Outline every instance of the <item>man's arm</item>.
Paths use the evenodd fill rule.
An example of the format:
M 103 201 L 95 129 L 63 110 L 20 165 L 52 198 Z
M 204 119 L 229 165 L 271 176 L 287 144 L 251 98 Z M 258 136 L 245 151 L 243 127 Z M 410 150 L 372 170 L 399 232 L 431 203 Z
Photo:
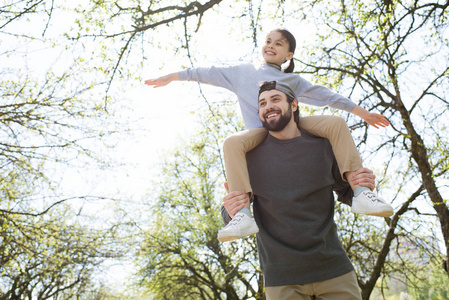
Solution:
M 220 207 L 222 219 L 224 223 L 224 225 L 227 225 L 232 219 L 229 215 L 229 214 L 224 206 L 225 205 L 221 205 L 221 209 Z
M 229 192 L 228 184 L 225 181 L 224 186 L 228 193 L 223 199 L 223 204 L 221 207 L 221 214 L 225 225 L 230 221 L 239 210 L 246 207 L 250 202 L 249 194 L 242 191 L 237 191 Z
M 354 195 L 354 191 L 350 187 L 349 183 L 343 180 L 337 164 L 334 157 L 334 162 L 332 171 L 335 182 L 332 189 L 336 192 L 338 198 L 336 199 L 339 201 L 350 206 L 352 205 L 352 199 Z M 353 179 L 358 183 L 358 185 L 367 187 L 373 190 L 375 186 L 375 176 L 373 173 L 373 171 L 367 168 L 362 168 L 354 172 Z
M 342 180 L 337 182 L 333 185 L 333 190 L 336 192 L 338 201 L 350 206 L 352 206 L 352 199 L 354 195 L 353 191 L 348 183 Z

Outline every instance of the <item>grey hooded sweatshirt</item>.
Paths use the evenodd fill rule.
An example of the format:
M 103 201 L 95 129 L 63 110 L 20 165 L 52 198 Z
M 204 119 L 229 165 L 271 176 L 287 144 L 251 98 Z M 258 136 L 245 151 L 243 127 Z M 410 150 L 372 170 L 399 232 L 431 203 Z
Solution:
M 180 81 L 194 81 L 224 88 L 229 90 L 237 95 L 246 129 L 258 128 L 263 127 L 258 114 L 258 98 L 259 85 L 264 81 L 281 81 L 286 84 L 290 85 L 298 96 L 297 100 L 302 103 L 320 107 L 327 106 L 349 112 L 353 109 L 356 104 L 345 97 L 333 92 L 327 88 L 319 85 L 314 85 L 295 73 L 284 73 L 278 65 L 264 63 L 258 67 L 252 64 L 242 64 L 234 66 L 225 67 L 191 68 L 178 72 Z

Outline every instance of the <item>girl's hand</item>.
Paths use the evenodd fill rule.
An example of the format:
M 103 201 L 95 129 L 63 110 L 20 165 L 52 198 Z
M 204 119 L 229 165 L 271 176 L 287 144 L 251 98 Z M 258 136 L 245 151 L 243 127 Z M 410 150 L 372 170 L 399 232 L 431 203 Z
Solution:
M 179 80 L 179 78 L 178 73 L 172 73 L 158 78 L 156 79 L 149 79 L 144 82 L 147 85 L 152 86 L 155 88 L 165 86 L 172 82 L 173 81 Z
M 170 83 L 172 81 L 170 80 L 169 80 L 168 76 L 164 76 L 156 79 L 149 79 L 145 81 L 145 84 L 151 86 L 152 86 L 155 88 L 164 86 Z
M 384 116 L 380 114 L 374 113 L 369 112 L 367 115 L 362 118 L 370 125 L 376 128 L 377 129 L 379 129 L 379 127 L 385 127 L 390 125 L 390 123 Z
M 375 113 L 372 113 L 363 108 L 358 105 L 355 105 L 351 112 L 352 113 L 362 118 L 365 122 L 379 130 L 379 127 L 385 127 L 389 125 L 390 123 L 383 115 Z

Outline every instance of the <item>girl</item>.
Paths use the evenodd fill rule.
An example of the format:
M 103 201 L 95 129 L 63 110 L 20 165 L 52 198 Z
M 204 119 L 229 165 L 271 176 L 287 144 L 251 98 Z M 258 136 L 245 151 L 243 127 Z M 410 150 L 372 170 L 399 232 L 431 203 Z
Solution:
M 228 187 L 230 191 L 243 191 L 252 196 L 252 191 L 246 166 L 246 153 L 258 145 L 265 137 L 267 132 L 262 126 L 258 113 L 258 93 L 259 83 L 265 81 L 281 81 L 291 87 L 298 96 L 297 101 L 316 106 L 328 106 L 350 112 L 362 118 L 369 124 L 376 128 L 388 126 L 389 123 L 383 115 L 369 112 L 341 95 L 337 94 L 322 86 L 312 84 L 293 72 L 294 68 L 293 56 L 296 46 L 296 40 L 290 32 L 284 29 L 275 29 L 269 33 L 262 49 L 264 63 L 259 66 L 251 64 L 245 64 L 229 67 L 217 67 L 188 69 L 157 78 L 146 80 L 144 84 L 156 87 L 162 87 L 173 81 L 195 81 L 225 88 L 235 93 L 238 98 L 245 126 L 248 130 L 232 135 L 225 140 L 223 147 L 226 171 L 228 179 Z M 376 196 L 372 191 L 357 180 L 357 175 L 364 170 L 361 159 L 346 123 L 341 117 L 333 116 L 314 116 L 300 118 L 300 127 L 315 135 L 329 139 L 333 148 L 342 177 L 348 181 L 354 192 L 351 212 L 386 217 L 391 216 L 393 212 L 392 207 L 382 199 Z M 236 213 L 226 227 L 219 231 L 218 236 L 219 241 L 228 241 L 257 233 L 258 229 L 251 214 L 248 203 L 245 208 Z M 288 67 L 283 70 L 282 65 L 289 61 Z

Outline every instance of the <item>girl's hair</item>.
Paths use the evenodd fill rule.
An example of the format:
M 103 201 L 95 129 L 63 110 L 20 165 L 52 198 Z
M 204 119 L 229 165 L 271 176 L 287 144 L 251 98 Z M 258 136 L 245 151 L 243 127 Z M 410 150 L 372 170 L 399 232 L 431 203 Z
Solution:
M 272 30 L 281 33 L 282 36 L 286 39 L 287 39 L 289 46 L 289 51 L 293 53 L 295 52 L 296 46 L 296 40 L 294 36 L 287 30 L 283 28 L 278 28 L 274 30 Z M 293 59 L 294 58 L 290 59 L 289 66 L 285 69 L 283 70 L 285 74 L 286 73 L 292 73 L 294 69 L 294 63 Z

